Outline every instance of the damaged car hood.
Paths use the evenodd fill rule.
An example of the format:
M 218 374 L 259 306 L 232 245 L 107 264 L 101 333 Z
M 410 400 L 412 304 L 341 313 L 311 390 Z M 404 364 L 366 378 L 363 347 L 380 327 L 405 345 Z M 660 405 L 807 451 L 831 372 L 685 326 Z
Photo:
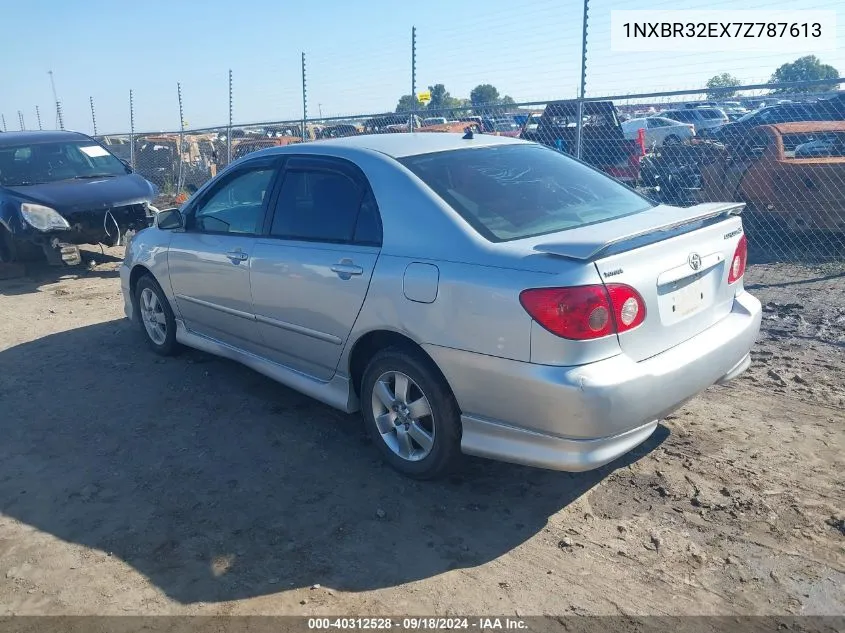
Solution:
M 139 175 L 134 173 L 121 176 L 104 177 L 87 180 L 78 179 L 23 186 L 8 186 L 3 188 L 17 197 L 26 201 L 49 206 L 63 215 L 73 214 L 77 212 L 111 208 L 151 201 L 155 195 L 153 185 Z

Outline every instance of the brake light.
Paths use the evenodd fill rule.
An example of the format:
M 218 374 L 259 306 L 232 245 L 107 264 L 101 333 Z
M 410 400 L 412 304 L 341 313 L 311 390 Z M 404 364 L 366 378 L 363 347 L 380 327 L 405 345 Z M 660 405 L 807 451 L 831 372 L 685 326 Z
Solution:
M 609 284 L 606 289 L 602 284 L 560 288 L 541 288 L 524 290 L 520 295 L 520 303 L 533 319 L 550 332 L 561 337 L 574 340 L 589 340 L 632 329 L 642 323 L 645 318 L 645 305 L 640 295 L 631 287 L 621 284 Z
M 732 259 L 728 277 L 728 283 L 732 284 L 738 281 L 744 274 L 747 263 L 747 239 L 744 233 L 739 241 Z

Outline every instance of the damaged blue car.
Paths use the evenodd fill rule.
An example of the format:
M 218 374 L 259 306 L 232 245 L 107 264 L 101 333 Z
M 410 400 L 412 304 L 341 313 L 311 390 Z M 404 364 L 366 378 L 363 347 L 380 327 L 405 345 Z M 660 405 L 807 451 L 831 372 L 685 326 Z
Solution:
M 0 133 L 0 262 L 13 262 L 43 255 L 51 265 L 74 265 L 82 263 L 78 244 L 101 244 L 112 246 L 122 244 L 127 235 L 151 225 L 155 211 L 151 204 L 157 192 L 155 187 L 96 141 L 81 133 L 62 131 L 24 131 Z

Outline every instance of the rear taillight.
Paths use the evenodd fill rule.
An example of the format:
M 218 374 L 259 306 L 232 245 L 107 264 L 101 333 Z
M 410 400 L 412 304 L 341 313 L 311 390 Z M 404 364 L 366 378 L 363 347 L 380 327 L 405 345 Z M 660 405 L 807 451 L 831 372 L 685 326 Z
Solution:
M 741 279 L 745 271 L 747 263 L 747 239 L 745 234 L 743 234 L 737 246 L 731 262 L 728 278 L 728 283 L 732 284 Z
M 645 304 L 641 296 L 632 287 L 622 284 L 608 284 L 607 289 L 613 311 L 617 332 L 621 333 L 636 327 L 644 321 L 646 314 Z
M 576 340 L 589 340 L 632 329 L 644 321 L 645 315 L 645 305 L 640 295 L 631 287 L 621 284 L 611 284 L 606 287 L 601 285 L 592 285 L 562 288 L 541 288 L 524 290 L 520 295 L 520 302 L 530 316 L 551 333 L 564 338 Z

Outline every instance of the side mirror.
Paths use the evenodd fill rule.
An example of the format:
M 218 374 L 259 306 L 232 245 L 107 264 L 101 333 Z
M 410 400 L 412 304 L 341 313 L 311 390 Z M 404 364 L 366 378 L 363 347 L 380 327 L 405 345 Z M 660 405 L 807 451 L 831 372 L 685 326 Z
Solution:
M 132 168 L 130 162 L 125 159 L 119 159 L 130 173 L 133 173 L 134 171 Z
M 182 228 L 183 224 L 183 218 L 179 208 L 170 208 L 159 212 L 156 218 L 156 225 L 159 229 L 166 230 L 170 230 Z

